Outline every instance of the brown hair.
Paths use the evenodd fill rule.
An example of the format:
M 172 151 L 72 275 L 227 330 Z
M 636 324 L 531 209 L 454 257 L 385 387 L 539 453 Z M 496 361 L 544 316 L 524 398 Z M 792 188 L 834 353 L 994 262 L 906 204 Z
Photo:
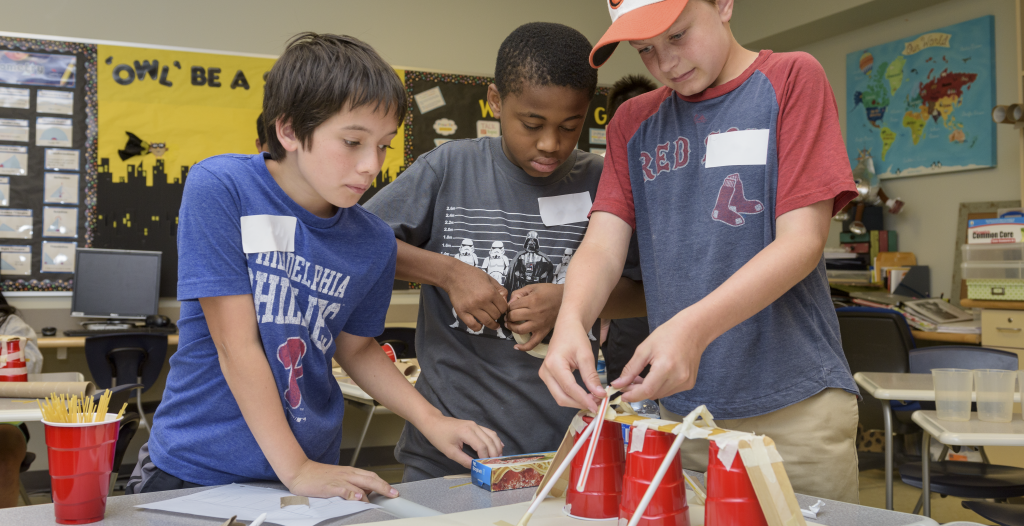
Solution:
M 305 148 L 310 148 L 314 129 L 343 109 L 352 109 L 372 104 L 375 112 L 382 109 L 385 114 L 394 114 L 398 124 L 404 119 L 408 105 L 404 87 L 396 72 L 367 44 L 351 36 L 303 32 L 290 39 L 285 51 L 267 75 L 264 89 L 263 114 L 268 145 L 272 157 L 279 161 L 285 158 L 286 151 L 277 138 L 276 121 L 290 121 L 296 136 Z

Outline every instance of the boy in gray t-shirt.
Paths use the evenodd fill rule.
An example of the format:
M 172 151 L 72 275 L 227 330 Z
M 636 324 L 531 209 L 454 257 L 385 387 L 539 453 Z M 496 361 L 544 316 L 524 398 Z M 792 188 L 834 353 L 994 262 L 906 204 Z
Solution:
M 501 123 L 502 137 L 449 142 L 424 155 L 365 205 L 391 226 L 398 240 L 397 278 L 423 283 L 415 343 L 422 371 L 416 389 L 445 414 L 470 420 L 497 433 L 504 445 L 503 455 L 556 450 L 576 410 L 559 407 L 537 375 L 542 360 L 528 354 L 552 329 L 561 301 L 560 273 L 583 238 L 587 225 L 586 215 L 596 191 L 603 164 L 600 157 L 575 149 L 598 78 L 588 62 L 590 44 L 580 32 L 559 24 L 531 23 L 518 28 L 501 44 L 494 81 L 488 88 L 488 102 Z M 396 458 L 406 465 L 405 482 L 468 471 L 433 447 L 416 428 L 407 424 L 396 449 Z M 609 302 L 618 311 L 608 316 L 644 314 L 642 290 L 636 282 L 623 278 Z M 517 345 L 511 333 L 533 334 L 526 344 Z M 597 343 L 591 334 L 592 348 L 596 356 Z

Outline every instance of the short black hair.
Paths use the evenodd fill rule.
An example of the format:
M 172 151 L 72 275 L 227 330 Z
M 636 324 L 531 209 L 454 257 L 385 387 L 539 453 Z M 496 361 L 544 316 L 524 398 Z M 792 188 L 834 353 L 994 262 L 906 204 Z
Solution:
M 257 136 L 259 141 L 261 145 L 267 145 L 267 139 L 266 141 L 267 134 L 266 129 L 264 125 L 263 113 L 261 112 L 256 121 Z
M 527 84 L 542 86 L 554 85 L 574 88 L 592 97 L 596 90 L 598 76 L 596 70 L 589 65 L 589 56 L 592 46 L 584 35 L 571 27 L 555 23 L 535 22 L 522 25 L 516 29 L 504 40 L 499 49 L 495 69 L 495 84 L 501 96 L 521 93 Z
M 607 96 L 607 107 L 608 119 L 612 118 L 620 105 L 626 101 L 632 98 L 654 90 L 657 88 L 656 84 L 645 76 L 632 74 L 625 76 L 614 83 Z
M 305 32 L 297 35 L 288 42 L 286 49 L 267 75 L 264 90 L 263 111 L 269 149 L 274 160 L 284 160 L 286 152 L 275 133 L 269 133 L 279 120 L 291 121 L 296 136 L 306 148 L 310 148 L 313 132 L 317 127 L 343 109 L 353 109 L 368 105 L 387 114 L 395 114 L 397 124 L 404 120 L 408 104 L 404 87 L 396 72 L 367 44 L 351 36 Z

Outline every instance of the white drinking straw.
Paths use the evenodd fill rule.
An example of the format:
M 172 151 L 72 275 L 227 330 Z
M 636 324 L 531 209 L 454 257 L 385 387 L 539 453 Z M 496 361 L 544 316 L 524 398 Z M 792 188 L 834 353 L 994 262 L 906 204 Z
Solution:
M 627 526 L 636 526 L 651 501 L 654 494 L 661 482 L 680 446 L 686 437 L 681 429 L 667 453 L 655 476 L 651 482 L 641 501 L 629 522 Z
M 540 504 L 550 492 L 561 477 L 565 470 L 570 464 L 588 437 L 592 435 L 599 421 L 604 420 L 595 418 L 579 437 L 573 447 L 554 473 L 547 484 L 538 495 L 524 516 L 518 522 L 517 526 L 526 526 L 532 516 Z
M 579 492 L 584 491 L 595 452 L 597 444 L 600 438 L 600 434 L 605 415 L 610 401 L 611 394 L 606 392 L 606 396 L 601 405 L 600 413 L 594 417 L 592 425 L 596 422 L 597 426 L 593 435 L 594 436 L 589 445 L 581 471 L 581 475 L 578 481 L 576 489 Z

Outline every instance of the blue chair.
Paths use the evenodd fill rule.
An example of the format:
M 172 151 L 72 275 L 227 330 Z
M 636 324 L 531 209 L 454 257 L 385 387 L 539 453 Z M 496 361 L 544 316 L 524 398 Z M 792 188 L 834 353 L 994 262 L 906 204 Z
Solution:
M 932 491 L 940 494 L 972 499 L 994 499 L 1001 502 L 1013 497 L 1024 496 L 1024 469 L 1011 466 L 992 465 L 983 448 L 979 448 L 984 462 L 942 461 L 930 463 L 930 486 Z M 967 346 L 938 346 L 912 350 L 909 357 L 911 373 L 928 374 L 935 368 L 998 369 L 1018 370 L 1018 356 L 1013 353 L 990 348 Z M 900 475 L 904 483 L 917 488 L 922 488 L 921 473 L 921 462 L 905 463 L 899 467 Z M 917 513 L 923 504 L 923 493 L 913 513 Z M 944 446 L 939 458 L 944 458 L 950 447 Z
M 137 410 L 140 418 L 140 426 L 149 429 L 149 424 L 145 417 L 146 412 L 154 412 L 156 408 L 152 403 L 142 404 L 141 394 L 152 387 L 159 377 L 165 361 L 168 346 L 166 334 L 138 333 L 120 333 L 86 337 L 85 343 L 85 354 L 93 381 L 99 389 L 105 389 L 125 384 L 141 384 L 135 389 Z

